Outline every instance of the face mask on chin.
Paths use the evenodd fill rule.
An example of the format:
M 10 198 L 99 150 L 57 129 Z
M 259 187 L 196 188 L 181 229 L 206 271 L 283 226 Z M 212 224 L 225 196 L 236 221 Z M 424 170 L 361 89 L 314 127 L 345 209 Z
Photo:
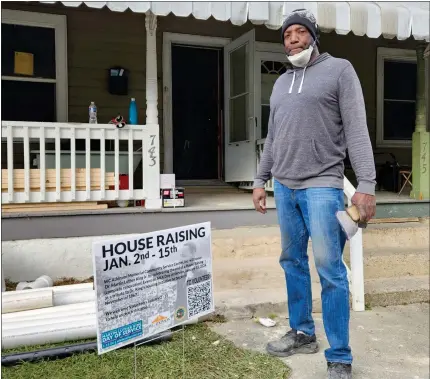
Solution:
M 293 66 L 298 67 L 305 67 L 309 62 L 314 48 L 314 44 L 312 44 L 306 49 L 301 51 L 301 52 L 291 56 L 290 57 L 287 53 L 287 57 L 289 61 Z

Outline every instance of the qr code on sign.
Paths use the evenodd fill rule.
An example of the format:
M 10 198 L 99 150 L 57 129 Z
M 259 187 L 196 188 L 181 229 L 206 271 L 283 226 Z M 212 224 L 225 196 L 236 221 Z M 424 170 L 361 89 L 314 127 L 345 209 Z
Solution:
M 190 318 L 194 316 L 211 310 L 212 302 L 212 298 L 211 279 L 203 282 L 187 287 L 188 316 Z

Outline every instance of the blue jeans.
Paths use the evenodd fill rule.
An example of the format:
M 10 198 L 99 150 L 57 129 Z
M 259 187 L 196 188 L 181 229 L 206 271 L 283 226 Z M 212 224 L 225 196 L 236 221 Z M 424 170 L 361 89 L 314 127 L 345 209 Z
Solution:
M 280 263 L 285 272 L 287 288 L 290 328 L 312 335 L 316 332 L 312 314 L 312 305 L 311 282 L 307 251 L 309 237 L 311 237 L 316 267 L 319 275 L 322 288 L 321 296 L 324 327 L 330 348 L 325 351 L 325 356 L 328 362 L 352 363 L 352 356 L 349 344 L 349 319 L 350 315 L 349 300 L 349 287 L 346 268 L 342 260 L 342 256 L 346 238 L 337 221 L 336 211 L 344 209 L 344 198 L 342 190 L 333 188 L 312 188 L 300 190 L 292 190 L 275 180 L 274 191 L 278 217 L 281 233 L 282 249 Z

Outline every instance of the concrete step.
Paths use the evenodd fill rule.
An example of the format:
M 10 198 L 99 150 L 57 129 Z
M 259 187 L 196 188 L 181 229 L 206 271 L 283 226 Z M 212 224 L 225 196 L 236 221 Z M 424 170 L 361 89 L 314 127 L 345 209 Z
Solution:
M 281 247 L 281 240 L 278 226 L 257 227 L 239 228 L 223 230 L 214 230 L 212 235 L 214 259 L 220 258 L 245 257 L 279 256 Z M 429 245 L 429 225 L 425 223 L 413 222 L 415 223 L 387 224 L 377 224 L 369 225 L 367 229 L 363 230 L 363 247 L 365 251 L 368 250 L 375 251 L 379 249 L 387 250 L 407 247 L 409 249 L 428 249 Z M 347 243 L 345 252 L 349 250 L 349 243 Z
M 429 247 L 425 248 L 418 248 L 414 249 L 407 246 L 404 248 L 374 249 L 364 249 L 364 275 L 366 279 L 393 278 L 403 276 L 418 276 L 429 275 Z M 344 256 L 345 263 L 350 267 L 350 255 L 348 250 L 346 250 Z
M 365 282 L 365 300 L 367 305 L 371 307 L 380 306 L 403 305 L 430 301 L 429 294 L 429 275 L 424 275 L 422 276 L 406 276 L 394 278 L 386 278 L 367 280 Z
M 216 303 L 219 311 L 231 317 L 239 316 L 285 312 L 287 308 L 285 280 L 284 273 L 279 264 L 279 257 L 281 249 L 279 231 L 278 227 L 261 227 L 259 228 L 242 228 L 227 230 L 217 230 L 213 232 L 214 280 Z M 428 301 L 429 297 L 428 285 L 429 265 L 429 225 L 424 223 L 407 223 L 405 224 L 384 224 L 370 225 L 363 233 L 366 304 L 370 306 L 383 306 Z M 308 251 L 312 285 L 313 305 L 314 312 L 321 312 L 321 288 L 312 253 L 312 243 L 309 242 Z M 345 263 L 349 266 L 349 245 L 347 244 L 344 255 Z
M 269 289 L 284 285 L 285 281 L 284 273 L 279 264 L 278 256 L 267 256 L 259 258 L 254 257 L 237 259 L 233 258 L 218 259 L 214 260 L 214 285 L 217 290 L 240 289 L 244 288 L 253 289 Z M 405 250 L 399 249 L 385 250 L 365 251 L 364 260 L 364 271 L 365 279 L 374 279 L 429 275 L 429 249 Z M 319 277 L 317 273 L 311 248 L 308 252 L 312 282 L 316 283 L 320 283 Z M 349 254 L 345 254 L 345 262 L 349 267 Z
M 216 309 L 218 313 L 225 315 L 229 319 L 258 317 L 262 316 L 266 317 L 271 314 L 279 314 L 288 312 L 286 289 L 284 285 L 271 288 L 257 289 L 249 289 L 215 290 L 214 294 Z M 401 305 L 426 302 L 430 302 L 429 291 L 429 280 L 428 276 L 416 276 L 414 277 L 405 277 L 374 279 L 365 281 L 365 298 L 367 308 L 382 306 Z M 312 282 L 312 308 L 314 313 L 322 313 L 322 307 L 320 294 L 321 288 L 318 283 Z

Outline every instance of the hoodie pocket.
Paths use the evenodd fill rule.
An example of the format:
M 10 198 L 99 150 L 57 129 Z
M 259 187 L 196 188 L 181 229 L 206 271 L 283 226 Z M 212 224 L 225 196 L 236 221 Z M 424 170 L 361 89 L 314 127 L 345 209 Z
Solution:
M 314 175 L 318 175 L 321 171 L 323 163 L 318 147 L 318 143 L 313 139 L 309 138 L 310 139 L 290 139 L 287 141 L 277 141 L 273 147 L 273 156 L 274 160 L 273 173 L 274 176 L 280 178 L 287 178 L 295 180 L 299 180 L 308 178 Z

